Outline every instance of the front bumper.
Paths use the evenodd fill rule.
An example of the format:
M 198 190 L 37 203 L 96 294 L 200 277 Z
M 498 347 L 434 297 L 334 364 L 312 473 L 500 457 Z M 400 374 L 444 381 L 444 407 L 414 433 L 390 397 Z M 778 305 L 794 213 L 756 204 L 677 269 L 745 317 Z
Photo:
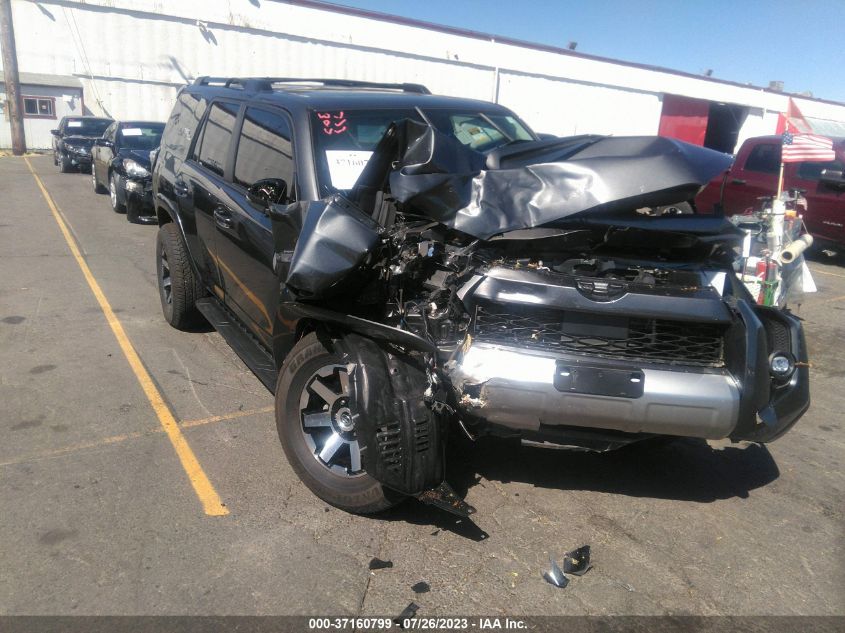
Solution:
M 697 373 L 653 368 L 635 368 L 626 363 L 595 362 L 589 358 L 552 355 L 531 350 L 477 343 L 466 349 L 459 360 L 447 368 L 461 411 L 476 419 L 517 431 L 540 431 L 543 426 L 572 426 L 640 433 L 698 437 L 712 439 L 726 437 L 733 431 L 738 419 L 740 396 L 738 384 L 728 372 Z M 561 390 L 556 375 L 564 371 L 561 367 L 611 372 L 629 370 L 634 381 L 641 381 L 642 393 L 634 398 L 594 393 L 580 393 Z
M 92 158 L 90 154 L 84 154 L 66 151 L 64 154 L 66 158 L 70 160 L 72 166 L 82 169 L 90 169 L 92 162 Z
M 147 221 L 151 222 L 156 220 L 154 209 L 151 179 L 143 181 L 127 179 L 125 183 L 126 205 L 128 213 L 137 217 L 139 221 Z

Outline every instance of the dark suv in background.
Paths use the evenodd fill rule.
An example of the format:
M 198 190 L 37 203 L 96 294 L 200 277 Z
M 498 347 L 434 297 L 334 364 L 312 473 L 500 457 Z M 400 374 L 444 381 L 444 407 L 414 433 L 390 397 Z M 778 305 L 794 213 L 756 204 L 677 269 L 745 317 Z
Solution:
M 729 158 L 706 149 L 658 137 L 539 139 L 514 113 L 497 104 L 431 95 L 424 87 L 329 80 L 202 78 L 181 90 L 163 136 L 152 177 L 158 221 L 157 272 L 164 316 L 174 327 L 188 329 L 200 310 L 275 395 L 277 431 L 292 467 L 313 492 L 334 505 L 355 512 L 378 512 L 410 494 L 457 512 L 470 511 L 444 484 L 444 449 L 448 433 L 495 434 L 548 444 L 604 451 L 657 435 L 771 441 L 788 430 L 809 406 L 807 356 L 800 322 L 788 313 L 757 305 L 730 268 L 743 235 L 722 218 L 682 214 L 701 187 L 728 167 Z
M 59 166 L 61 172 L 66 173 L 76 169 L 83 171 L 89 171 L 91 163 L 91 149 L 95 140 L 102 136 L 107 127 L 112 123 L 112 119 L 106 118 L 86 116 L 77 117 L 73 116 L 61 118 L 58 128 L 51 130 L 53 137 L 52 144 L 53 148 L 54 164 Z

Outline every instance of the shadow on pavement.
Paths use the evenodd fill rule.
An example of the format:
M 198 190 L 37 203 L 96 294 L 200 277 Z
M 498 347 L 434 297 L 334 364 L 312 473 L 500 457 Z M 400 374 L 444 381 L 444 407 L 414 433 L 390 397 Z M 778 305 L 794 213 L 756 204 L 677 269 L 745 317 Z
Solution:
M 647 440 L 618 450 L 605 453 L 593 453 L 526 447 L 514 441 L 484 437 L 470 447 L 460 442 L 450 453 L 447 465 L 447 479 L 461 497 L 481 478 L 503 482 L 521 482 L 544 488 L 604 492 L 630 496 L 690 501 L 704 503 L 735 497 L 746 498 L 751 490 L 762 487 L 777 479 L 780 473 L 776 463 L 765 446 L 753 444 L 734 447 L 712 448 L 705 441 L 685 438 L 666 441 Z

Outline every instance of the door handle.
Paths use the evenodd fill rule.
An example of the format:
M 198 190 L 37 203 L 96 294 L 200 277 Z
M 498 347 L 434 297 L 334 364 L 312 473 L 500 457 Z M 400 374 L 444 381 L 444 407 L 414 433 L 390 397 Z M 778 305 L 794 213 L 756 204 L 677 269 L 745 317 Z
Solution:
M 174 192 L 177 197 L 185 198 L 190 196 L 190 190 L 187 184 L 180 180 L 174 181 L 173 188 Z
M 747 180 L 735 178 L 731 180 L 731 184 L 740 185 L 745 185 Z
M 226 229 L 231 229 L 234 225 L 233 219 L 230 211 L 224 207 L 216 207 L 213 213 L 215 223 L 220 227 Z

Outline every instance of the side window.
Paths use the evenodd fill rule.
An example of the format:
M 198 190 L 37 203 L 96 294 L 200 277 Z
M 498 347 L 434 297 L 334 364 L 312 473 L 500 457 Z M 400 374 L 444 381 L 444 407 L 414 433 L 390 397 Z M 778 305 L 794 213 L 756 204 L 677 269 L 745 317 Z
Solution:
M 201 134 L 195 154 L 197 162 L 218 175 L 223 177 L 235 122 L 238 112 L 238 105 L 227 103 L 216 102 L 212 104 Z
M 804 162 L 799 164 L 797 171 L 798 178 L 811 181 L 818 181 L 821 177 L 822 170 L 830 170 L 845 171 L 845 164 L 840 161 L 830 161 L 828 162 Z
M 206 109 L 206 101 L 195 95 L 187 92 L 181 92 L 168 120 L 162 138 L 161 147 L 183 159 L 186 155 L 199 123 Z
M 287 118 L 282 114 L 254 108 L 247 108 L 245 115 L 238 144 L 234 173 L 234 180 L 236 184 L 247 187 L 260 180 L 270 178 L 276 178 L 284 180 L 288 187 L 288 192 L 293 192 L 293 161 L 290 125 Z
M 775 174 L 779 173 L 781 154 L 781 147 L 777 144 L 761 144 L 754 147 L 748 157 L 745 164 L 744 169 L 757 172 Z

